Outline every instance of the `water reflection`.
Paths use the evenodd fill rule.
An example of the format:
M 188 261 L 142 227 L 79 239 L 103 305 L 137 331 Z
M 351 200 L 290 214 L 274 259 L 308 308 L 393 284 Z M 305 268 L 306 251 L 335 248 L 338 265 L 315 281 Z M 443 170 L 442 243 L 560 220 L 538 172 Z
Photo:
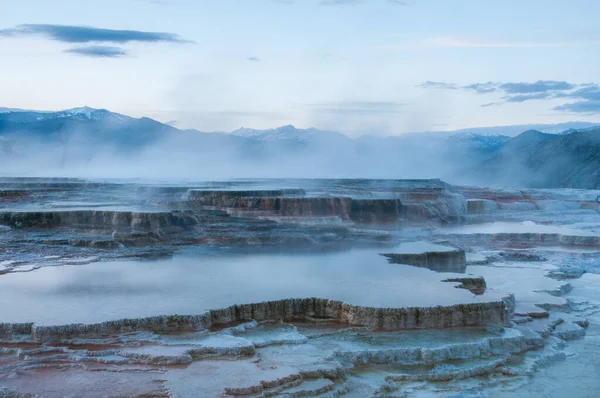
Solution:
M 0 322 L 22 322 L 33 321 L 44 324 L 85 323 L 131 317 L 171 314 L 197 314 L 209 309 L 238 304 L 294 297 L 316 297 L 340 300 L 353 304 L 380 307 L 451 305 L 461 302 L 488 301 L 487 295 L 475 297 L 468 291 L 455 288 L 453 283 L 443 283 L 438 281 L 448 278 L 448 274 L 437 274 L 428 270 L 397 264 L 390 264 L 374 250 L 352 250 L 346 252 L 311 255 L 179 256 L 163 260 L 101 262 L 78 266 L 48 267 L 26 274 L 10 274 L 0 277 Z

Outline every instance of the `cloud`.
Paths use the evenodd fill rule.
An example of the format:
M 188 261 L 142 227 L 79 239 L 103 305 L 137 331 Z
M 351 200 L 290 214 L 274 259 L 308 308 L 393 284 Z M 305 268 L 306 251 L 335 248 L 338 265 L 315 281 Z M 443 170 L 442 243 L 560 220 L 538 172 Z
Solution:
M 577 101 L 561 105 L 554 108 L 554 110 L 575 113 L 590 113 L 588 114 L 600 113 L 600 85 L 591 83 L 580 85 L 580 88 L 569 93 L 561 93 L 557 98 L 575 99 Z
M 418 86 L 422 88 L 444 89 L 459 89 L 459 86 L 455 84 L 451 83 L 432 81 L 425 81 Z
M 472 90 L 479 94 L 489 93 L 493 92 L 497 90 L 497 84 L 492 82 L 488 82 L 484 83 L 475 83 L 465 86 L 462 87 L 463 89 Z
M 564 96 L 564 97 L 569 98 L 574 98 L 586 100 L 591 101 L 600 101 L 600 86 L 596 84 L 587 84 L 579 86 L 582 87 Z
M 388 0 L 389 5 L 390 4 L 397 5 L 401 5 L 405 6 L 409 5 L 413 5 L 417 2 L 416 1 L 400 0 Z
M 248 61 L 255 62 L 260 62 L 261 60 L 260 58 L 253 56 L 251 56 L 246 58 Z
M 39 35 L 47 37 L 52 40 L 69 43 L 82 43 L 99 42 L 118 43 L 141 42 L 190 43 L 174 33 L 160 32 L 151 32 L 131 30 L 118 30 L 81 26 L 41 24 L 23 24 L 12 28 L 0 30 L 0 37 L 18 37 L 34 35 Z
M 589 100 L 585 101 L 578 101 L 573 103 L 569 103 L 554 107 L 553 109 L 558 111 L 562 111 L 572 113 L 577 113 L 596 114 L 600 113 L 600 101 L 596 100 Z
M 555 93 L 551 92 L 541 92 L 537 93 L 529 94 L 507 95 L 502 98 L 507 102 L 514 102 L 518 103 L 527 101 L 532 100 L 539 100 L 550 99 L 555 98 Z
M 515 83 L 503 83 L 498 86 L 508 94 L 525 94 L 546 92 L 551 91 L 570 90 L 576 87 L 576 85 L 565 81 L 556 81 L 541 80 L 531 83 L 525 83 L 521 82 Z
M 481 107 L 487 107 L 501 105 L 507 103 L 520 103 L 535 100 L 569 100 L 573 101 L 552 108 L 557 111 L 576 113 L 600 113 L 600 85 L 595 83 L 588 83 L 578 84 L 565 81 L 545 80 L 540 80 L 532 82 L 496 82 L 474 83 L 461 86 L 454 83 L 431 81 L 425 81 L 418 86 L 427 89 L 441 89 L 470 91 L 479 95 L 497 93 L 502 94 L 501 101 L 483 103 Z
M 367 115 L 388 114 L 403 113 L 406 105 L 405 103 L 390 101 L 350 101 L 346 102 L 330 102 L 314 104 L 304 104 L 303 106 L 318 112 L 332 114 L 355 115 Z
M 423 82 L 419 87 L 426 88 L 451 89 L 460 89 L 469 91 L 473 91 L 478 94 L 486 94 L 495 92 L 499 92 L 505 94 L 505 99 L 515 98 L 515 102 L 521 102 L 528 99 L 546 99 L 574 89 L 580 87 L 579 91 L 593 92 L 595 85 L 593 84 L 578 85 L 564 81 L 540 80 L 533 82 L 478 82 L 466 85 L 460 86 L 454 83 L 430 81 Z
M 63 51 L 67 53 L 83 56 L 101 58 L 121 58 L 129 54 L 123 49 L 119 47 L 103 46 L 86 46 L 84 47 L 74 47 Z

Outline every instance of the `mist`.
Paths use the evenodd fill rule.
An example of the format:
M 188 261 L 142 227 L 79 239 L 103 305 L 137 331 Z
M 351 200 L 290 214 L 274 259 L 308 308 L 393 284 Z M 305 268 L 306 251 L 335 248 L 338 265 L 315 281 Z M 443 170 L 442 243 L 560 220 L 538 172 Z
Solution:
M 170 136 L 140 148 L 124 150 L 110 145 L 98 145 L 83 136 L 72 136 L 68 143 L 42 143 L 29 139 L 19 141 L 10 154 L 2 154 L 0 158 L 2 174 L 9 176 L 50 176 L 104 178 L 152 178 L 176 180 L 181 179 L 214 179 L 255 177 L 259 178 L 278 177 L 340 178 L 344 177 L 399 178 L 409 175 L 413 178 L 427 176 L 422 170 L 411 170 L 408 153 L 398 153 L 398 160 L 388 154 L 374 162 L 371 156 L 372 149 L 358 143 L 348 142 L 344 148 L 312 146 L 289 147 L 285 144 L 262 143 L 221 134 L 188 133 L 181 136 Z
M 443 134 L 409 134 L 398 137 L 363 136 L 353 139 L 338 133 L 316 130 L 299 130 L 287 125 L 275 131 L 268 138 L 225 133 L 204 133 L 194 130 L 178 130 L 172 127 L 168 132 L 122 131 L 130 134 L 126 141 L 116 134 L 97 135 L 98 130 L 85 125 L 63 131 L 60 136 L 53 132 L 42 137 L 30 131 L 24 131 L 3 137 L 3 150 L 0 154 L 0 176 L 107 178 L 178 180 L 208 180 L 238 178 L 386 178 L 393 179 L 450 178 L 480 160 L 483 155 L 469 152 L 470 144 L 456 143 Z M 281 137 L 276 134 L 288 134 Z
M 27 177 L 60 177 L 134 179 L 173 181 L 192 181 L 249 178 L 422 179 L 438 178 L 452 184 L 516 187 L 556 188 L 561 187 L 595 189 L 600 188 L 600 176 L 596 171 L 600 166 L 600 130 L 592 123 L 575 122 L 557 125 L 536 125 L 552 134 L 530 129 L 514 136 L 502 135 L 502 130 L 512 135 L 531 126 L 513 126 L 470 129 L 451 132 L 425 132 L 386 136 L 366 134 L 353 138 L 334 130 L 300 129 L 290 125 L 264 130 L 242 128 L 232 132 L 207 133 L 196 130 L 184 130 L 146 118 L 137 119 L 100 109 L 77 108 L 54 113 L 23 111 L 0 114 L 0 176 Z

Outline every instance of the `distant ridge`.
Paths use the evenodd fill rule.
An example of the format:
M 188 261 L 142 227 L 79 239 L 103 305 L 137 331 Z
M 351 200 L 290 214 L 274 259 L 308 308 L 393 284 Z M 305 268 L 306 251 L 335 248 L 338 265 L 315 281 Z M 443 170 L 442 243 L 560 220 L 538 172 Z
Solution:
M 442 178 L 452 182 L 548 187 L 600 188 L 600 128 L 589 122 L 574 122 L 551 125 L 535 125 L 471 128 L 450 132 L 407 133 L 395 136 L 365 135 L 353 139 L 337 132 L 312 128 L 303 129 L 290 125 L 269 129 L 240 128 L 230 133 L 203 133 L 197 130 L 183 130 L 149 118 L 136 118 L 102 109 L 85 106 L 53 112 L 43 112 L 6 108 L 0 108 L 0 167 L 14 169 L 18 166 L 40 168 L 36 163 L 41 159 L 62 169 L 76 170 L 83 164 L 98 161 L 100 170 L 115 161 L 127 163 L 122 168 L 133 167 L 140 173 L 155 175 L 173 167 L 176 173 L 201 171 L 212 175 L 226 171 L 234 176 L 251 174 L 258 169 L 265 176 L 376 178 L 410 179 L 415 178 Z
M 505 185 L 553 188 L 563 187 L 572 188 L 600 189 L 600 127 L 557 135 L 545 134 L 538 131 L 527 131 L 509 141 L 493 156 L 467 172 L 477 182 L 491 181 Z
M 96 109 L 88 107 L 81 107 L 54 112 L 22 111 L 14 111 L 0 113 L 0 136 L 16 140 L 34 140 L 40 142 L 65 142 L 65 140 L 80 138 L 90 144 L 112 145 L 118 149 L 130 149 L 143 146 L 155 142 L 166 134 L 174 133 L 177 129 L 148 118 L 137 119 L 103 109 Z

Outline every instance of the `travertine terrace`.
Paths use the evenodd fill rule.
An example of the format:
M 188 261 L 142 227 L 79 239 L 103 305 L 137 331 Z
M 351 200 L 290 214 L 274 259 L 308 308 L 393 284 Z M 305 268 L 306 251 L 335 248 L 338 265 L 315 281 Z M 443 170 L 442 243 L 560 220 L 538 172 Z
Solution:
M 144 397 L 311 396 L 330 397 L 445 396 L 449 394 L 489 392 L 510 393 L 536 382 L 539 368 L 568 366 L 586 345 L 586 328 L 597 328 L 600 299 L 588 293 L 594 267 L 600 257 L 600 215 L 593 191 L 503 190 L 452 186 L 437 180 L 247 180 L 174 184 L 133 184 L 128 182 L 13 178 L 0 181 L 0 396 L 21 397 L 103 396 Z

